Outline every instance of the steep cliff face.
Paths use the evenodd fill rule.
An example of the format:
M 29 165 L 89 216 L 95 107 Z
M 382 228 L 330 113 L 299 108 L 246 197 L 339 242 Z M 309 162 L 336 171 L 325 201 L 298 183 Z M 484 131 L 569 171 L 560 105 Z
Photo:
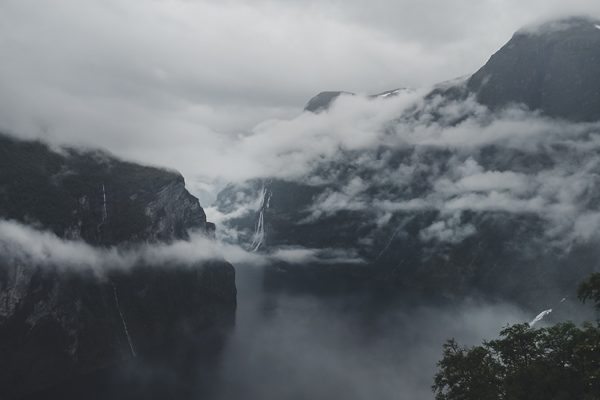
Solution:
M 206 217 L 197 199 L 186 191 L 183 177 L 178 173 L 121 161 L 100 152 L 82 152 L 63 148 L 61 153 L 51 151 L 42 143 L 17 141 L 6 136 L 0 136 L 0 217 L 37 225 L 62 237 L 80 239 L 94 245 L 113 245 L 128 242 L 186 239 L 188 230 L 206 230 Z
M 216 260 L 181 266 L 175 261 L 163 266 L 147 266 L 139 262 L 125 270 L 108 269 L 99 277 L 91 271 L 64 268 L 60 265 L 40 265 L 34 260 L 8 258 L 0 256 L 0 398 L 17 396 L 56 384 L 67 379 L 113 365 L 126 358 L 173 351 L 176 343 L 180 346 L 209 331 L 220 331 L 223 338 L 233 321 L 236 305 L 235 277 L 233 267 L 224 261 Z M 133 246 L 143 243 L 161 243 L 188 239 L 188 232 L 194 231 L 210 236 L 214 230 L 197 200 L 185 188 L 184 180 L 178 173 L 127 163 L 98 152 L 53 151 L 41 143 L 20 141 L 0 135 L 0 218 L 29 224 L 68 240 L 83 241 L 95 247 Z

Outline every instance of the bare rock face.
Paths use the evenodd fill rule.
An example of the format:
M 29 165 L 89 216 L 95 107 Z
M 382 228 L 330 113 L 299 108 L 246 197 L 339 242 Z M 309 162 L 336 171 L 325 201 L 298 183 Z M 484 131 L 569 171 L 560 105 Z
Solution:
M 0 256 L 0 398 L 18 397 L 97 370 L 113 366 L 126 359 L 154 354 L 163 355 L 194 343 L 197 338 L 210 331 L 223 339 L 233 322 L 236 305 L 235 271 L 229 263 L 217 260 L 189 265 L 150 266 L 139 264 L 125 271 L 108 271 L 100 277 L 90 271 L 68 270 L 59 265 L 38 265 L 33 261 L 10 259 Z M 186 190 L 183 177 L 177 173 L 124 162 L 98 152 L 77 152 L 69 149 L 57 154 L 41 143 L 20 141 L 0 135 L 0 218 L 34 225 L 65 239 L 80 240 L 97 247 L 132 246 L 142 243 L 163 243 L 188 239 L 188 232 L 195 231 L 209 236 L 214 235 L 214 225 L 206 221 L 206 216 L 197 199 Z
M 474 95 L 478 102 L 495 111 L 511 106 L 520 106 L 553 118 L 558 118 L 578 122 L 592 122 L 600 120 L 600 76 L 597 72 L 600 61 L 600 20 L 584 17 L 574 17 L 547 22 L 536 26 L 532 26 L 518 30 L 505 45 L 489 58 L 487 63 L 465 81 L 461 79 L 439 84 L 425 99 L 431 99 L 439 95 L 448 100 L 466 99 L 470 95 Z M 340 91 L 325 91 L 311 98 L 305 107 L 305 111 L 317 113 L 328 110 L 340 95 L 353 95 L 353 93 Z M 406 89 L 397 89 L 381 93 L 370 97 L 387 97 Z
M 118 160 L 100 152 L 82 152 L 66 149 L 60 154 L 50 150 L 42 143 L 18 141 L 5 136 L 0 136 L 0 218 L 16 220 L 49 230 L 61 237 L 83 240 L 89 244 L 106 246 L 145 241 L 168 241 L 187 238 L 190 230 L 206 230 L 206 216 L 197 199 L 186 190 L 183 177 L 177 172 L 143 166 Z
M 235 306 L 234 270 L 227 263 L 211 263 L 192 267 L 150 268 L 141 266 L 127 273 L 115 273 L 100 282 L 97 277 L 76 272 L 67 273 L 45 267 L 2 265 L 0 309 L 0 352 L 3 361 L 0 367 L 0 382 L 3 398 L 22 395 L 59 384 L 65 380 L 106 368 L 131 358 L 155 355 L 166 356 L 188 346 L 193 347 L 196 339 L 206 333 L 216 333 L 225 337 L 231 325 Z
M 339 96 L 344 95 L 351 95 L 349 96 L 355 95 L 351 92 L 337 91 L 326 91 L 318 94 L 309 100 L 304 110 L 310 112 L 317 113 L 322 111 L 326 111 L 335 101 Z
M 584 18 L 572 18 L 552 22 L 518 31 L 505 46 L 495 53 L 485 65 L 470 78 L 467 84 L 468 89 L 475 94 L 479 102 L 493 109 L 498 109 L 511 104 L 523 104 L 532 110 L 538 110 L 547 115 L 575 121 L 596 121 L 600 119 L 600 77 L 597 72 L 600 61 L 600 21 Z
M 145 213 L 152 223 L 146 232 L 148 236 L 156 240 L 168 240 L 171 238 L 186 238 L 188 229 L 200 228 L 205 232 L 207 229 L 207 223 L 205 214 L 197 199 L 190 194 L 185 188 L 185 183 L 180 175 L 177 179 L 161 188 L 156 195 L 155 199 L 149 202 L 145 209 Z

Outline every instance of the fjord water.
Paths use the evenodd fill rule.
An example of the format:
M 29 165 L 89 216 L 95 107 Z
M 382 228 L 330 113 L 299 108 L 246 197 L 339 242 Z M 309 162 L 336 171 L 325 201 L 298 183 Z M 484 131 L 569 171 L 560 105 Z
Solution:
M 458 305 L 424 305 L 420 301 L 389 305 L 374 304 L 364 297 L 345 295 L 320 295 L 263 290 L 263 269 L 240 265 L 237 270 L 238 306 L 236 326 L 221 356 L 216 385 L 211 397 L 218 399 L 329 399 L 333 398 L 356 399 L 433 399 L 430 387 L 444 340 L 455 336 L 462 343 L 473 344 L 495 336 L 500 328 L 508 323 L 524 322 L 529 316 L 515 307 L 505 304 L 484 304 L 466 300 Z

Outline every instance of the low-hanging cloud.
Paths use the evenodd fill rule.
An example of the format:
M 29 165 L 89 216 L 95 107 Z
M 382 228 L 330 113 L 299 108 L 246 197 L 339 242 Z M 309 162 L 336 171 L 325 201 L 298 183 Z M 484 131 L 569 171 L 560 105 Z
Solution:
M 470 210 L 537 214 L 547 220 L 549 235 L 567 241 L 588 240 L 595 235 L 597 215 L 590 206 L 597 177 L 595 152 L 600 146 L 598 124 L 578 124 L 550 119 L 517 106 L 494 114 L 470 97 L 456 102 L 439 97 L 425 99 L 429 84 L 473 70 L 447 72 L 452 60 L 442 50 L 456 49 L 440 33 L 457 24 L 448 15 L 466 11 L 482 15 L 498 6 L 488 1 L 474 7 L 458 0 L 448 3 L 444 15 L 428 16 L 439 22 L 418 42 L 407 27 L 393 27 L 382 12 L 400 6 L 385 1 L 380 9 L 359 13 L 363 7 L 353 1 L 343 8 L 329 1 L 304 7 L 297 1 L 155 2 L 151 4 L 91 1 L 87 6 L 68 0 L 48 6 L 23 8 L 27 2 L 7 1 L 0 6 L 5 38 L 0 45 L 7 62 L 0 67 L 0 100 L 0 125 L 17 136 L 40 137 L 52 143 L 104 147 L 132 160 L 178 168 L 185 174 L 189 187 L 207 206 L 227 183 L 268 177 L 303 181 L 315 185 L 333 184 L 309 208 L 305 223 L 344 210 L 374 210 L 378 224 L 385 224 L 396 211 L 438 210 L 441 216 L 421 237 L 429 239 L 432 232 L 448 232 L 440 226 L 453 226 L 458 214 Z M 425 87 L 385 97 L 340 96 L 326 113 L 300 112 L 299 106 L 316 91 L 331 88 L 332 82 L 358 93 L 402 86 L 391 83 L 398 72 L 383 74 L 373 64 L 393 66 L 395 71 L 409 71 L 415 60 L 422 77 L 406 72 L 400 80 Z M 599 7 L 579 2 L 566 7 L 558 2 L 545 3 L 543 14 L 533 13 L 534 7 L 515 2 L 509 9 L 518 19 L 488 34 L 499 42 L 481 52 L 487 55 L 505 41 L 518 26 L 574 12 L 595 16 Z M 352 165 L 371 174 L 367 177 L 341 177 L 339 167 L 350 159 Z M 472 25 L 462 24 L 454 40 L 473 44 Z M 400 151 L 411 155 L 391 168 L 385 154 L 391 158 Z M 496 165 L 486 165 L 485 150 L 497 149 Z M 416 194 L 409 185 L 419 177 L 427 189 Z M 532 167 L 512 160 L 520 154 L 535 160 Z M 447 76 L 422 69 L 423 65 L 442 66 Z M 371 49 L 370 57 L 354 55 L 350 48 Z M 414 6 L 401 15 L 423 15 L 424 9 Z M 372 76 L 385 77 L 385 86 L 376 89 Z M 387 187 L 396 191 L 372 196 L 372 189 Z M 238 215 L 255 210 L 245 206 L 232 211 Z M 328 37 L 327 43 L 307 40 L 314 37 Z M 476 18 L 478 29 L 491 26 Z M 229 229 L 224 235 L 234 238 L 238 233 Z M 328 76 L 320 73 L 325 69 L 337 72 Z M 222 221 L 233 218 L 215 213 Z M 134 17 L 140 24 L 126 24 Z M 295 39 L 299 46 L 288 46 Z M 338 49 L 331 55 L 324 50 Z
M 385 0 L 373 5 L 355 1 L 272 0 L 180 1 L 52 0 L 44 3 L 9 0 L 0 4 L 0 48 L 4 61 L 0 67 L 0 129 L 22 137 L 41 138 L 51 143 L 105 148 L 119 156 L 150 164 L 162 165 L 182 171 L 195 192 L 206 196 L 229 182 L 290 169 L 290 174 L 301 168 L 308 151 L 325 158 L 333 153 L 342 135 L 345 146 L 363 146 L 370 139 L 374 120 L 361 115 L 343 124 L 341 109 L 326 118 L 322 116 L 297 116 L 308 99 L 321 90 L 345 90 L 361 93 L 374 93 L 399 87 L 426 87 L 438 82 L 472 73 L 521 26 L 569 14 L 600 15 L 600 6 L 584 0 L 566 3 L 556 0 L 467 2 L 463 0 L 414 2 Z M 440 134 L 452 141 L 471 140 L 474 136 L 455 130 Z M 302 143 L 302 147 L 293 150 L 287 143 Z
M 120 248 L 114 247 L 108 248 L 92 246 L 82 241 L 61 239 L 52 232 L 40 230 L 14 221 L 0 220 L 0 247 L 4 260 L 30 263 L 34 265 L 50 265 L 70 269 L 90 269 L 100 274 L 111 269 L 121 269 L 130 268 L 138 264 L 155 265 L 167 264 L 174 261 L 187 264 L 219 258 L 221 254 L 208 238 L 197 236 L 191 242 L 181 241 L 170 244 L 145 244 L 130 248 Z
M 173 265 L 194 267 L 206 261 L 226 260 L 235 264 L 243 264 L 249 266 L 268 265 L 269 263 L 282 261 L 292 264 L 300 264 L 308 262 L 325 264 L 338 262 L 357 263 L 363 262 L 352 251 L 340 249 L 314 249 L 294 247 L 282 247 L 265 254 L 254 253 L 237 245 L 224 243 L 211 239 L 200 233 L 191 233 L 190 240 L 181 240 L 170 243 L 146 243 L 121 247 L 100 247 L 91 245 L 79 240 L 65 240 L 48 231 L 41 230 L 15 221 L 0 220 L 0 250 L 3 262 L 14 262 L 32 265 L 49 266 L 72 270 L 90 270 L 100 277 L 108 271 L 128 269 L 141 265 L 145 266 L 168 267 Z
M 242 145 L 258 164 L 271 165 L 258 176 L 294 180 L 320 188 L 311 204 L 306 204 L 305 215 L 298 223 L 311 223 L 342 211 L 369 213 L 379 226 L 386 225 L 397 212 L 438 211 L 440 217 L 419 235 L 425 242 L 434 238 L 447 242 L 457 242 L 476 233 L 476 228 L 467 221 L 463 226 L 461 214 L 465 212 L 489 212 L 535 216 L 543 220 L 549 242 L 568 249 L 572 244 L 592 240 L 600 229 L 598 213 L 593 206 L 600 183 L 600 123 L 576 123 L 550 118 L 515 105 L 499 112 L 493 112 L 477 103 L 473 97 L 451 101 L 440 96 L 424 100 L 421 92 L 400 93 L 396 98 L 374 99 L 357 96 L 341 96 L 327 112 L 317 114 L 307 113 L 288 121 L 273 121 L 264 125 Z M 258 201 L 248 194 L 233 209 L 232 219 L 257 210 Z M 226 223 L 228 217 L 218 216 Z
M 453 336 L 464 345 L 478 345 L 482 340 L 495 338 L 499 330 L 507 324 L 527 322 L 533 318 L 532 313 L 510 304 L 492 304 L 469 300 L 451 306 L 427 305 L 411 306 L 409 301 L 393 307 L 367 310 L 356 304 L 365 304 L 352 297 L 329 297 L 325 299 L 300 294 L 280 294 L 275 298 L 256 287 L 255 270 L 244 269 L 237 275 L 240 282 L 239 317 L 236 328 L 220 362 L 214 399 L 287 399 L 305 395 L 313 399 L 328 399 L 338 396 L 351 400 L 384 399 L 405 399 L 425 400 L 434 397 L 430 388 L 437 361 L 441 358 L 442 343 Z

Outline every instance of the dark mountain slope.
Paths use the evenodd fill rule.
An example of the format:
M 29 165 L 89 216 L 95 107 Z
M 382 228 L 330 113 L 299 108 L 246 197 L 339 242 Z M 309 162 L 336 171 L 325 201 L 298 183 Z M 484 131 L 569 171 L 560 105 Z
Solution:
M 470 92 L 475 93 L 478 101 L 492 109 L 498 109 L 513 103 L 522 103 L 532 110 L 539 110 L 549 116 L 578 121 L 595 121 L 600 119 L 600 76 L 598 72 L 600 61 L 600 21 L 584 18 L 573 18 L 544 24 L 537 27 L 517 32 L 506 45 L 493 55 L 487 63 L 469 79 L 467 86 Z
M 314 112 L 326 111 L 337 98 L 342 95 L 349 95 L 351 96 L 355 93 L 340 91 L 325 91 L 318 94 L 309 100 L 304 109 L 305 111 Z
M 186 239 L 188 229 L 207 230 L 206 217 L 197 200 L 186 191 L 183 178 L 179 173 L 134 164 L 115 159 L 101 152 L 82 152 L 66 149 L 61 154 L 51 151 L 43 144 L 36 142 L 22 142 L 0 135 L 0 218 L 15 219 L 25 223 L 34 223 L 52 231 L 61 237 L 80 238 L 91 244 L 98 245 L 121 244 L 125 241 Z
M 163 266 L 132 265 L 130 270 L 106 270 L 100 278 L 93 271 L 52 264 L 39 265 L 34 259 L 8 257 L 0 254 L 0 397 L 8 398 L 57 384 L 64 380 L 111 366 L 131 357 L 148 357 L 169 358 L 168 354 L 195 348 L 205 335 L 212 335 L 223 340 L 233 320 L 236 304 L 236 292 L 233 267 L 224 261 L 215 260 L 194 265 L 180 265 L 175 261 Z M 42 143 L 21 141 L 0 135 L 0 218 L 19 222 L 55 233 L 59 238 L 84 241 L 98 249 L 115 246 L 135 247 L 144 243 L 160 243 L 187 239 L 191 230 L 213 236 L 214 226 L 208 222 L 197 199 L 187 192 L 182 176 L 177 173 L 120 161 L 100 152 L 81 152 L 68 149 L 56 153 Z M 218 343 L 212 343 L 210 351 L 218 351 Z
M 261 237 L 259 251 L 276 252 L 282 248 L 304 248 L 322 256 L 318 261 L 312 258 L 293 266 L 282 262 L 270 270 L 269 286 L 309 290 L 348 290 L 365 289 L 373 293 L 447 299 L 476 295 L 513 300 L 536 307 L 552 300 L 556 293 L 571 293 L 582 278 L 598 268 L 596 261 L 599 254 L 591 234 L 580 237 L 580 227 L 594 221 L 600 197 L 597 149 L 588 142 L 597 130 L 597 125 L 577 125 L 579 121 L 600 121 L 600 81 L 595 62 L 600 51 L 600 31 L 594 21 L 577 18 L 544 24 L 535 30 L 521 31 L 471 78 L 442 85 L 386 126 L 386 145 L 373 149 L 341 151 L 332 159 L 322 161 L 295 181 L 271 179 L 259 180 L 229 187 L 219 195 L 218 206 L 226 213 L 236 208 L 235 202 L 249 203 L 262 193 L 269 193 L 268 206 L 229 222 L 249 244 Z M 503 108 L 516 103 L 543 114 L 518 112 L 516 117 L 502 115 Z M 467 143 L 463 142 L 472 130 L 476 132 Z

